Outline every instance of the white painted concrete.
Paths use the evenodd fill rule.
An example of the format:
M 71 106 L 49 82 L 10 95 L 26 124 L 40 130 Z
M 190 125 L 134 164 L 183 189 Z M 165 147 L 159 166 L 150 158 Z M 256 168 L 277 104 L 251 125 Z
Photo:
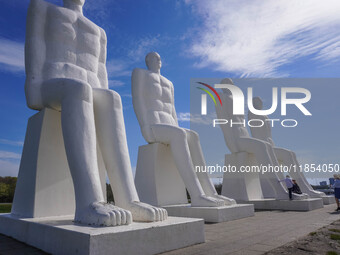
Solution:
M 162 206 L 168 211 L 168 215 L 173 216 L 180 217 L 203 218 L 206 222 L 210 222 L 214 223 L 230 221 L 243 218 L 254 216 L 254 205 L 246 204 L 237 204 L 228 206 L 216 207 L 193 207 L 189 204 L 184 205 L 176 205 Z
M 178 218 L 170 217 L 165 221 L 149 223 L 133 223 L 127 226 L 98 227 L 78 225 L 73 222 L 73 216 L 56 217 L 33 219 L 23 219 L 17 218 L 8 214 L 0 214 L 0 233 L 7 235 L 52 254 L 68 255 L 79 254 L 85 255 L 89 254 L 93 255 L 120 254 L 138 255 L 151 254 L 156 254 L 204 242 L 204 221 L 200 219 Z
M 195 172 L 194 166 L 206 166 L 200 143 L 198 134 L 192 130 L 179 127 L 174 102 L 174 88 L 172 82 L 162 75 L 160 71 L 162 64 L 160 55 L 155 52 L 151 52 L 146 55 L 145 61 L 148 69 L 135 68 L 132 73 L 131 83 L 132 85 L 132 98 L 134 108 L 141 130 L 143 136 L 148 143 L 162 143 L 169 146 L 171 153 L 180 176 L 184 184 L 190 195 L 192 205 L 199 207 L 218 207 L 218 206 L 235 204 L 234 200 L 217 194 L 216 190 L 207 172 Z M 153 155 L 144 157 L 139 156 L 139 164 L 145 165 L 150 164 L 142 162 L 152 159 Z M 169 166 L 162 166 L 169 169 Z M 138 165 L 137 169 L 142 169 Z M 150 198 L 152 201 L 156 198 Z M 169 197 L 173 194 L 168 194 Z
M 323 200 L 320 198 L 308 198 L 310 199 L 298 200 L 287 200 L 265 199 L 257 200 L 241 201 L 237 201 L 240 203 L 244 203 L 253 204 L 255 208 L 255 209 L 262 210 L 275 210 L 296 211 L 309 211 L 321 208 L 323 208 Z

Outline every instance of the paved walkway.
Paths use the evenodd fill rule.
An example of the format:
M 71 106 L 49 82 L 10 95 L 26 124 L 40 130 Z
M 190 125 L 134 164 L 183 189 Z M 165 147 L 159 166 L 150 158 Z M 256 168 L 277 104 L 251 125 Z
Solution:
M 165 253 L 165 255 L 200 255 L 207 254 L 211 255 L 218 254 L 254 255 L 261 254 L 283 245 L 327 225 L 336 220 L 340 220 L 340 214 L 334 212 L 335 205 L 328 205 L 323 208 L 309 212 L 295 212 L 267 211 L 257 212 L 254 217 L 247 218 L 229 222 L 214 224 L 205 224 L 206 241 L 205 243 Z M 43 252 L 7 237 L 0 235 L 0 254 L 12 255 L 17 254 L 45 254 Z

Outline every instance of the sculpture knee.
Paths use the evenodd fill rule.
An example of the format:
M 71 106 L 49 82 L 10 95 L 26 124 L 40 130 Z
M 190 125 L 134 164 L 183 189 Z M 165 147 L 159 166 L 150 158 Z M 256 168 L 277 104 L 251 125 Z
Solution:
M 173 140 L 177 142 L 187 142 L 187 134 L 185 130 L 184 129 L 178 128 L 174 134 Z
M 91 103 L 92 103 L 93 98 L 92 93 L 92 88 L 88 83 L 76 80 L 68 80 L 63 82 L 67 85 L 63 88 L 65 88 L 64 99 L 77 100 L 85 101 Z
M 190 130 L 187 131 L 191 141 L 195 142 L 199 142 L 199 136 L 197 132 Z
M 122 108 L 122 103 L 120 95 L 116 92 L 112 90 L 104 89 L 95 89 L 94 92 L 95 90 L 94 96 L 96 101 L 98 102 L 105 103 L 105 102 L 110 104 L 112 107 L 117 108 Z

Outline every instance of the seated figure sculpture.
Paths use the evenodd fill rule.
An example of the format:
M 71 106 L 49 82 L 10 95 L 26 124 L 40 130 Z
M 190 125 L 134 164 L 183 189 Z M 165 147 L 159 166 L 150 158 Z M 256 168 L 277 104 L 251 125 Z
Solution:
M 139 122 L 143 136 L 148 143 L 161 143 L 169 145 L 177 168 L 182 179 L 191 197 L 191 205 L 198 207 L 212 207 L 235 204 L 235 200 L 219 195 L 218 195 L 212 182 L 209 177 L 208 173 L 199 172 L 195 174 L 194 165 L 205 166 L 205 162 L 201 148 L 198 135 L 196 132 L 183 128 L 179 127 L 174 102 L 174 91 L 173 84 L 166 78 L 160 74 L 161 64 L 161 59 L 158 53 L 154 52 L 149 52 L 145 59 L 148 70 L 137 68 L 133 70 L 132 77 L 132 90 L 133 106 Z
M 220 93 L 223 106 L 216 105 L 217 118 L 220 119 L 232 120 L 233 124 L 220 125 L 225 139 L 226 144 L 231 153 L 246 152 L 254 155 L 258 164 L 266 166 L 270 165 L 274 166 L 278 166 L 279 164 L 272 147 L 269 143 L 255 138 L 251 138 L 246 127 L 241 124 L 236 123 L 244 123 L 244 115 L 233 115 L 233 98 L 229 89 L 222 89 L 222 93 Z M 270 185 L 270 192 L 273 194 L 263 194 L 271 197 L 282 200 L 288 199 L 288 193 L 287 191 L 278 180 L 282 179 L 277 173 L 269 172 L 262 175 L 261 186 L 265 183 Z M 234 85 L 232 80 L 228 78 L 221 80 L 221 84 L 227 84 Z M 305 199 L 304 195 L 293 194 L 293 199 Z
M 64 0 L 64 7 L 60 7 L 41 0 L 31 0 L 28 13 L 25 51 L 26 71 L 26 82 L 25 87 L 27 103 L 31 109 L 40 110 L 48 108 L 61 112 L 62 131 L 67 158 L 74 186 L 76 204 L 75 221 L 83 224 L 102 225 L 108 226 L 128 224 L 133 220 L 148 222 L 167 219 L 167 211 L 140 202 L 133 180 L 126 138 L 121 99 L 118 93 L 108 89 L 108 80 L 106 68 L 106 36 L 105 31 L 83 16 L 82 9 L 85 0 Z M 114 193 L 115 205 L 105 203 L 100 183 L 97 162 L 96 145 L 100 148 L 111 185 Z
M 263 121 L 264 125 L 260 127 L 250 127 L 252 137 L 267 142 L 272 146 L 277 159 L 285 165 L 290 166 L 290 165 L 294 166 L 296 171 L 292 171 L 289 173 L 292 177 L 292 178 L 296 180 L 300 187 L 302 192 L 312 197 L 320 197 L 325 196 L 325 193 L 314 190 L 308 182 L 306 178 L 302 172 L 301 173 L 300 165 L 297 160 L 296 154 L 289 150 L 282 148 L 276 147 L 272 139 L 271 125 L 270 121 L 266 121 L 269 117 L 265 115 L 256 115 L 248 110 L 248 120 L 259 119 Z M 253 97 L 253 105 L 255 109 L 262 110 L 263 106 L 263 103 L 260 97 Z

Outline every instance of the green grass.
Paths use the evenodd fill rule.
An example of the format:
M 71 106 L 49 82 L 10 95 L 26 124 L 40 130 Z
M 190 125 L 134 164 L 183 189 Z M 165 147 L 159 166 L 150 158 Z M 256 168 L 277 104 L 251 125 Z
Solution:
M 340 240 L 340 235 L 338 234 L 331 234 L 330 237 L 332 240 Z
M 329 251 L 325 254 L 328 255 L 338 255 L 338 253 L 334 251 Z
M 308 234 L 311 236 L 313 236 L 317 234 L 317 232 L 312 232 Z
M 12 204 L 0 204 L 0 213 L 9 213 L 11 210 Z
M 340 229 L 327 229 L 330 231 L 340 233 Z

